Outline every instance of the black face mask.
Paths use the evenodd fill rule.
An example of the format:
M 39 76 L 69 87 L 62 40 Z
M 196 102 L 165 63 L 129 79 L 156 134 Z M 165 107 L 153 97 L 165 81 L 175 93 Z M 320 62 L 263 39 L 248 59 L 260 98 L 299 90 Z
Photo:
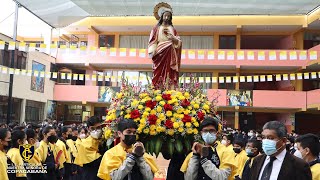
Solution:
M 53 144 L 56 143 L 58 139 L 57 140 L 57 136 L 53 135 L 49 136 L 48 136 L 47 140 L 49 140 L 47 141 Z
M 129 146 L 133 145 L 136 141 L 136 135 L 125 135 L 125 139 L 122 141 L 128 146 Z
M 73 136 L 70 134 L 67 136 L 67 139 L 72 139 Z
M 72 136 L 72 140 L 75 141 L 77 140 L 77 136 Z
M 5 150 L 9 150 L 12 146 L 12 142 L 10 141 L 7 142 L 8 144 L 9 145 L 4 147 Z
M 238 154 L 239 153 L 241 152 L 241 149 L 239 148 L 233 148 L 234 152 Z
M 286 144 L 286 150 L 290 150 L 291 146 L 291 144 Z

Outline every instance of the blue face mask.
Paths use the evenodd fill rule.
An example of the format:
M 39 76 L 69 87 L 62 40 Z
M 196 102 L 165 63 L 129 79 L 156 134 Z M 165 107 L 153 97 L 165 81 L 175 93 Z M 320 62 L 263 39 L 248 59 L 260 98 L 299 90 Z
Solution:
M 267 139 L 263 139 L 262 142 L 262 146 L 263 150 L 267 156 L 268 156 L 275 154 L 277 152 L 277 148 L 276 145 L 278 141 L 271 140 Z
M 252 149 L 248 148 L 247 147 L 246 152 L 248 157 L 254 157 L 254 152 L 253 154 Z
M 213 144 L 216 140 L 217 136 L 216 138 L 216 134 L 212 134 L 208 132 L 207 133 L 203 133 L 202 136 L 202 138 L 206 144 Z

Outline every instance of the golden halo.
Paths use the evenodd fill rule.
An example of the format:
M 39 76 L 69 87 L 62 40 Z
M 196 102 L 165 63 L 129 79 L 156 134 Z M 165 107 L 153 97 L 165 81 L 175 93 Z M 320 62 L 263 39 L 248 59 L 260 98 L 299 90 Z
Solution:
M 160 3 L 158 3 L 154 8 L 154 10 L 153 14 L 154 12 L 154 17 L 158 20 L 160 19 L 159 10 L 162 9 L 166 9 L 172 13 L 172 9 L 170 5 L 168 3 L 162 2 Z

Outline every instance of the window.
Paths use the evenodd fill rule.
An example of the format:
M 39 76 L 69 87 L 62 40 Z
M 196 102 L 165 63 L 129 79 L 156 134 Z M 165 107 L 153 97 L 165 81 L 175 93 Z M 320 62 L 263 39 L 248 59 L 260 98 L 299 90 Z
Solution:
M 219 36 L 219 49 L 235 49 L 236 47 L 236 36 L 234 35 L 221 35 L 223 36 Z
M 180 36 L 182 43 L 182 47 L 185 49 L 213 49 L 213 36 Z
M 129 48 L 146 49 L 148 46 L 149 36 L 120 36 L 120 48 Z
M 14 53 L 15 55 L 13 68 L 24 69 L 26 69 L 26 63 L 27 53 L 19 51 L 15 51 Z M 8 46 L 6 45 L 4 50 L 1 50 L 0 53 L 0 65 L 1 65 L 9 67 L 11 66 L 11 61 L 12 53 L 13 51 L 6 50 L 8 49 Z
M 20 117 L 21 101 L 20 99 L 12 98 L 12 104 L 13 106 L 11 116 L 11 122 L 20 122 Z M 7 113 L 8 101 L 8 97 L 6 96 L 0 96 L 0 123 L 5 123 L 7 119 Z
M 44 105 L 45 103 L 33 101 L 27 100 L 26 104 L 25 113 L 25 118 L 26 122 L 39 122 L 43 120 L 44 109 Z
M 183 79 L 179 81 L 180 85 L 180 87 L 182 87 L 186 84 L 189 84 L 192 78 L 194 79 L 196 83 L 200 83 L 200 85 L 202 88 L 203 89 L 211 89 L 212 87 L 212 73 L 204 72 L 181 72 L 180 75 L 180 77 L 184 77 Z
M 105 47 L 110 48 L 115 46 L 115 35 L 99 35 L 99 47 Z
M 105 71 L 103 72 L 97 72 L 97 86 L 112 86 L 111 78 L 112 76 L 112 71 Z M 102 81 L 99 81 L 99 76 L 102 76 Z

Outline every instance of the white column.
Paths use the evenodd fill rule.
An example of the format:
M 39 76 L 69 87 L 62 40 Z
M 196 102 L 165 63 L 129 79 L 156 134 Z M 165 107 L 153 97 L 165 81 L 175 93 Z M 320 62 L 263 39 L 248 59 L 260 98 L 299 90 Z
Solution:
M 27 100 L 26 99 L 22 99 L 21 103 L 20 114 L 20 124 L 24 122 L 25 122 L 25 117 L 26 103 Z
M 50 55 L 50 47 L 52 39 L 52 29 L 53 28 L 50 27 L 46 28 L 44 34 L 43 33 L 44 37 L 44 44 L 46 44 L 46 50 L 45 52 Z

